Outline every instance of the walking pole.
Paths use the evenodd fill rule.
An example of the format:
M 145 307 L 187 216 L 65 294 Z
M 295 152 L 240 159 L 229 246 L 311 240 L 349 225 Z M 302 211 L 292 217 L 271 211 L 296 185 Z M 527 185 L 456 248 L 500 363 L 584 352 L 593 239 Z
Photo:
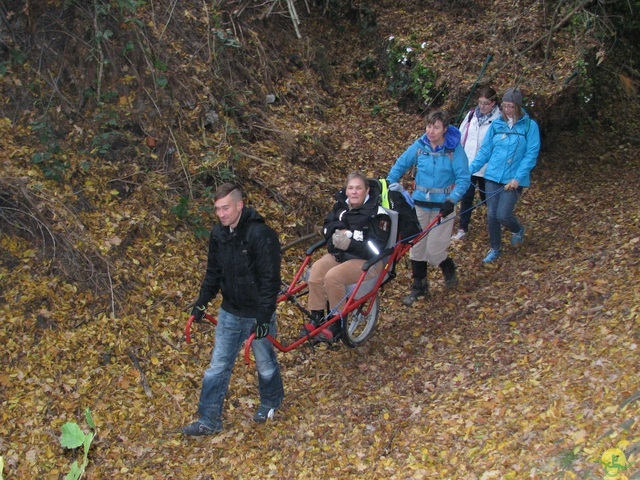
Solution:
M 487 57 L 479 75 L 477 79 L 473 85 L 471 91 L 464 104 L 455 123 L 457 125 L 459 125 L 466 111 L 466 109 L 470 99 L 473 95 L 477 86 L 484 74 L 488 65 L 492 59 L 492 55 L 490 53 Z

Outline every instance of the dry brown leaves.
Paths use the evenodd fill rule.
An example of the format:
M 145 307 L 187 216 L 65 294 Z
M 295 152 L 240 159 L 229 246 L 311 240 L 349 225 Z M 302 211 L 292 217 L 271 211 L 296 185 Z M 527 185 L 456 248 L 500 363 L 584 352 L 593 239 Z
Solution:
M 31 187 L 66 205 L 76 205 L 79 189 L 94 208 L 78 212 L 78 241 L 96 248 L 108 262 L 113 285 L 105 292 L 86 291 L 44 266 L 28 238 L 0 235 L 0 270 L 2 369 L 0 373 L 0 450 L 8 478 L 61 478 L 77 455 L 58 446 L 61 425 L 70 420 L 82 424 L 84 408 L 90 408 L 98 429 L 90 454 L 87 478 L 286 478 L 496 479 L 513 478 L 601 478 L 606 474 L 600 462 L 603 451 L 620 444 L 638 462 L 640 401 L 638 375 L 640 214 L 635 196 L 640 177 L 638 144 L 602 129 L 560 138 L 543 152 L 530 188 L 517 209 L 528 230 L 524 246 L 507 252 L 498 264 L 486 267 L 479 262 L 487 248 L 483 208 L 475 214 L 470 235 L 452 248 L 461 284 L 453 291 L 445 291 L 439 271 L 430 270 L 431 297 L 408 309 L 399 303 L 409 283 L 407 265 L 400 264 L 398 278 L 384 291 L 379 332 L 360 349 L 317 347 L 279 355 L 287 396 L 275 422 L 259 426 L 250 421 L 258 401 L 255 368 L 237 362 L 225 409 L 225 431 L 216 437 L 186 439 L 178 429 L 195 417 L 202 372 L 208 363 L 216 330 L 198 325 L 191 345 L 182 340 L 187 306 L 194 299 L 206 262 L 206 244 L 178 223 L 164 205 L 164 178 L 150 172 L 124 201 L 108 182 L 135 173 L 97 164 L 72 191 L 61 192 L 28 165 L 33 150 L 15 138 L 10 125 L 3 123 L 1 133 L 4 175 L 29 178 Z M 421 118 L 403 113 L 385 95 L 383 85 L 340 84 L 340 94 L 315 117 L 314 105 L 273 106 L 273 122 L 301 139 L 330 138 L 339 145 L 329 165 L 288 162 L 284 172 L 273 145 L 266 141 L 251 151 L 265 161 L 245 162 L 240 168 L 283 197 L 264 196 L 258 182 L 248 189 L 253 204 L 278 228 L 284 245 L 319 223 L 343 174 L 357 167 L 374 176 L 384 176 L 396 156 L 423 130 Z M 281 340 L 287 343 L 296 337 L 302 318 L 285 304 L 279 309 Z M 623 119 L 627 138 L 638 138 L 636 104 L 603 111 L 603 116 Z M 286 253 L 282 276 L 290 280 L 301 259 L 303 247 Z M 279 85 L 281 98 L 310 80 L 310 71 Z M 152 391 L 150 398 L 144 391 L 131 355 L 136 356 Z M 197 158 L 189 160 L 189 168 L 198 169 Z

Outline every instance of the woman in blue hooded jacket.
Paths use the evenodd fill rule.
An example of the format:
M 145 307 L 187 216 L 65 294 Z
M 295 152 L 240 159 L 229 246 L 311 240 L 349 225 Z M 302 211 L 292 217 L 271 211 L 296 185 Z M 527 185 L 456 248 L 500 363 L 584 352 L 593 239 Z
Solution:
M 538 125 L 522 107 L 522 92 L 513 86 L 505 92 L 502 98 L 502 117 L 492 123 L 484 139 L 482 146 L 469 168 L 473 174 L 487 164 L 485 174 L 487 206 L 487 219 L 490 242 L 490 250 L 482 262 L 487 263 L 495 261 L 501 255 L 501 227 L 505 227 L 512 233 L 511 244 L 515 246 L 522 243 L 525 230 L 514 214 L 515 207 L 524 187 L 530 187 L 530 173 L 536 164 L 540 148 L 540 137 Z
M 407 170 L 415 166 L 417 170 L 414 189 L 412 196 L 421 226 L 425 228 L 441 212 L 444 219 L 454 212 L 455 205 L 469 188 L 470 180 L 467 157 L 460 142 L 461 135 L 459 130 L 450 124 L 450 117 L 445 111 L 437 110 L 428 115 L 426 121 L 426 133 L 415 142 L 396 160 L 387 177 L 389 184 L 398 182 Z M 402 300 L 405 305 L 410 306 L 419 298 L 428 294 L 427 265 L 439 265 L 442 270 L 447 288 L 454 286 L 457 281 L 453 259 L 447 253 L 451 240 L 453 221 L 444 221 L 441 225 L 431 231 L 410 250 L 413 283 L 409 295 Z

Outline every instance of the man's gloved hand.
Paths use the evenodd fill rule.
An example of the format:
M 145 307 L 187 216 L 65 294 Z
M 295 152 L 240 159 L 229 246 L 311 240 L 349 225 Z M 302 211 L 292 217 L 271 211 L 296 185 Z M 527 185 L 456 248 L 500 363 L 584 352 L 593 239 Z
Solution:
M 448 216 L 449 215 L 453 212 L 455 208 L 455 204 L 451 200 L 447 198 L 444 202 L 443 205 L 440 210 L 440 214 L 444 217 Z
M 260 322 L 257 322 L 254 327 L 255 335 L 256 335 L 255 339 L 262 339 L 266 337 L 268 335 L 269 331 L 270 323 L 268 322 L 264 323 Z
M 192 310 L 191 315 L 195 317 L 194 319 L 196 323 L 200 323 L 202 320 L 205 314 L 206 309 L 206 305 L 200 304 L 196 304 Z
M 349 248 L 351 240 L 350 237 L 351 232 L 347 230 L 336 230 L 333 234 L 332 239 L 333 245 L 338 249 L 345 251 Z

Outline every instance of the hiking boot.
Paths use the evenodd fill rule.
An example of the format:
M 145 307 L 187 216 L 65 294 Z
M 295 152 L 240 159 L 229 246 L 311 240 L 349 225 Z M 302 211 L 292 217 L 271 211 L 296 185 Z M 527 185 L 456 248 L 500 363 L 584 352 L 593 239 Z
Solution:
M 493 262 L 499 258 L 500 256 L 500 251 L 495 249 L 490 249 L 490 250 L 486 256 L 482 261 L 484 263 L 489 263 Z
M 462 229 L 459 229 L 456 234 L 454 234 L 451 238 L 452 241 L 457 241 L 462 239 L 467 233 L 468 232 Z
M 322 310 L 318 311 L 313 309 L 310 313 L 310 321 L 303 326 L 300 331 L 299 338 L 307 337 L 307 336 L 321 324 L 324 319 L 324 311 Z
M 410 293 L 402 301 L 403 305 L 408 306 L 413 305 L 418 299 L 422 297 L 426 297 L 428 293 L 428 286 L 427 279 L 417 280 L 419 281 L 414 280 Z
M 253 421 L 257 423 L 264 423 L 268 420 L 274 419 L 274 414 L 277 409 L 260 405 L 253 418 Z
M 311 322 L 305 324 L 304 325 L 300 330 L 299 337 L 297 338 L 303 338 L 308 336 L 311 332 L 317 328 L 317 327 L 318 326 Z
M 208 426 L 203 423 L 199 420 L 198 420 L 182 428 L 182 434 L 189 436 L 201 436 L 212 435 L 220 432 L 222 429 L 216 429 Z
M 442 271 L 444 276 L 445 285 L 448 289 L 454 287 L 457 283 L 457 277 L 455 272 L 456 268 L 455 264 L 451 257 L 447 257 L 444 261 L 440 263 L 440 267 Z
M 408 296 L 407 295 L 401 302 L 406 306 L 411 306 L 419 298 L 427 295 L 428 291 L 427 268 L 427 261 L 421 261 L 411 260 L 411 265 L 413 282 L 411 290 Z
M 523 242 L 524 232 L 525 234 L 525 229 L 523 226 L 518 233 L 512 233 L 511 246 L 515 246 Z
M 319 333 L 314 339 L 318 342 L 325 342 L 331 344 L 335 342 L 339 337 L 342 332 L 341 319 L 326 328 Z

